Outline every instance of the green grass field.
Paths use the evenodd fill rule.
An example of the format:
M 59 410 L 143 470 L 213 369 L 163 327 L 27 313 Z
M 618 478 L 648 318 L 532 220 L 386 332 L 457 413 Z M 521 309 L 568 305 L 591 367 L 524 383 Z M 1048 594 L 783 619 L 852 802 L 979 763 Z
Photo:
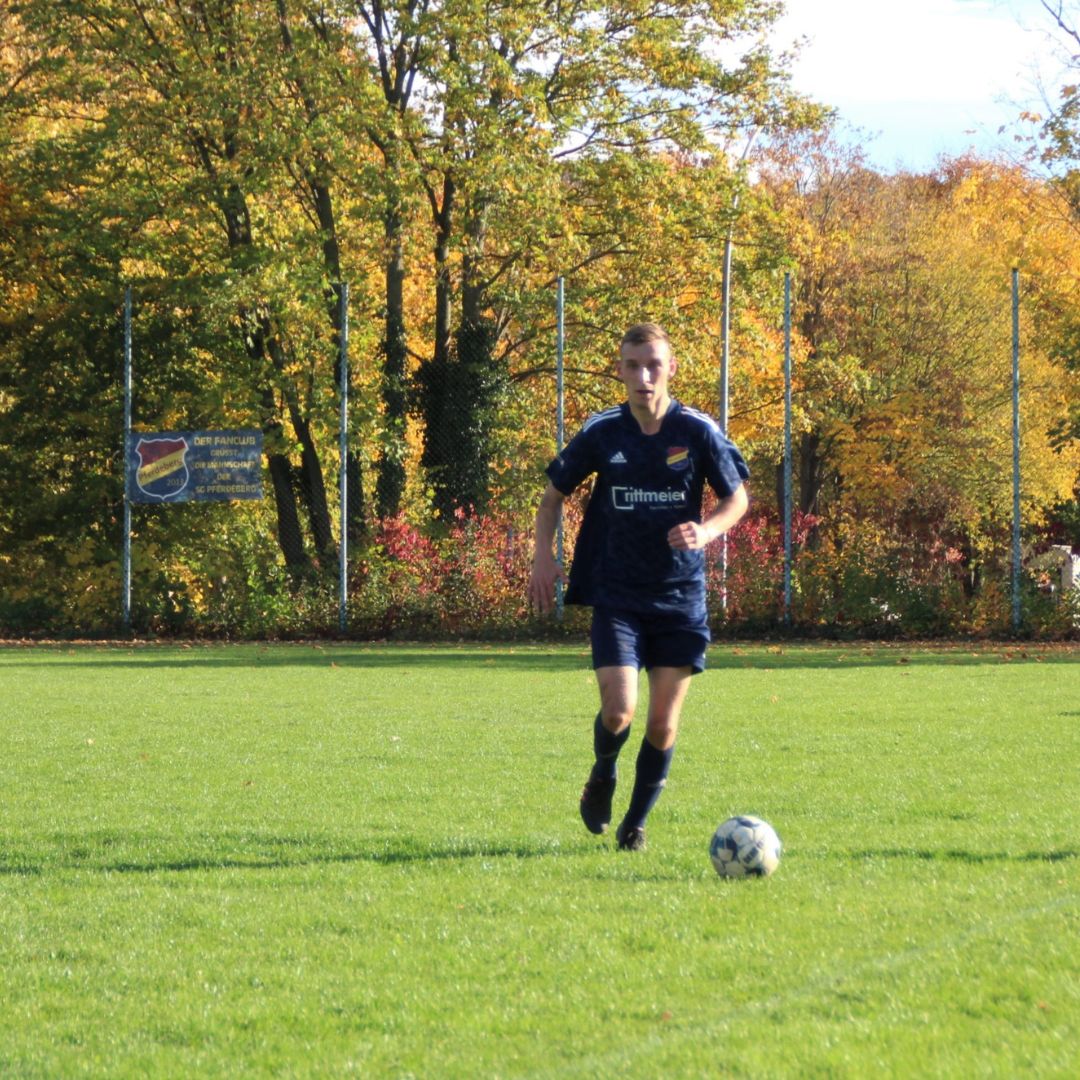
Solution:
M 595 692 L 585 649 L 569 647 L 225 646 L 8 647 L 0 652 L 0 1076 L 7 1077 L 1048 1077 L 1080 1076 L 1080 649 L 1064 647 L 717 646 L 690 692 L 669 787 L 650 820 L 648 851 L 624 854 L 580 826 L 575 804 L 589 765 Z M 770 880 L 720 881 L 706 856 L 712 828 L 734 811 L 768 818 L 786 842 L 781 868 Z M 638 734 L 625 752 L 616 814 L 628 795 Z

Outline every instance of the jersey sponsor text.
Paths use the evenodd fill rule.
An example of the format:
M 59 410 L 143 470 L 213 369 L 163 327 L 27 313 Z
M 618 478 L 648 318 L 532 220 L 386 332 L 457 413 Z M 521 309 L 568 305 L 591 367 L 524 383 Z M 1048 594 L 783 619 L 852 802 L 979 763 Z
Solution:
M 646 506 L 650 508 L 667 508 L 671 506 L 687 505 L 687 494 L 684 490 L 674 489 L 652 490 L 614 485 L 611 489 L 613 505 L 616 510 L 631 511 L 640 506 Z

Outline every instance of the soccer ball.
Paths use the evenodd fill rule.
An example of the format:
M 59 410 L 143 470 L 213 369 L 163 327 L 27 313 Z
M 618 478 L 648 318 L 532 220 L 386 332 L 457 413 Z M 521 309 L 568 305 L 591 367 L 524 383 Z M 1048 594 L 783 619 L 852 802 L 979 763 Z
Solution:
M 717 827 L 710 844 L 710 858 L 717 873 L 724 877 L 767 876 L 773 873 L 778 866 L 782 848 L 781 841 L 771 825 L 759 818 L 747 815 L 739 815 L 728 819 Z

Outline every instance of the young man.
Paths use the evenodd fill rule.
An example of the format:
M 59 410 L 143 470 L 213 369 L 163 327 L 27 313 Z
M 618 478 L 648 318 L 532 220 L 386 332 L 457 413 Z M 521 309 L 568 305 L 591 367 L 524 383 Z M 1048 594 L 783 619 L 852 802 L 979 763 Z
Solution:
M 638 324 L 627 330 L 620 347 L 618 375 L 626 390 L 627 402 L 593 415 L 547 469 L 549 480 L 536 517 L 534 558 L 529 589 L 532 606 L 541 613 L 552 610 L 555 581 L 565 577 L 553 554 L 553 540 L 563 501 L 592 473 L 597 476 L 577 540 L 565 601 L 594 607 L 591 634 L 593 664 L 600 692 L 600 710 L 594 724 L 595 762 L 580 800 L 580 814 L 588 830 L 601 835 L 609 828 L 618 754 L 628 737 L 637 702 L 639 670 L 646 668 L 649 685 L 648 713 L 629 807 L 615 833 L 619 849 L 640 851 L 645 845 L 645 821 L 667 780 L 682 706 L 692 675 L 703 671 L 709 634 L 705 598 L 704 547 L 734 526 L 749 505 L 743 482 L 749 474 L 742 456 L 712 419 L 673 400 L 667 386 L 677 367 L 666 333 L 655 324 Z M 703 489 L 707 482 L 720 500 L 706 520 L 700 520 Z

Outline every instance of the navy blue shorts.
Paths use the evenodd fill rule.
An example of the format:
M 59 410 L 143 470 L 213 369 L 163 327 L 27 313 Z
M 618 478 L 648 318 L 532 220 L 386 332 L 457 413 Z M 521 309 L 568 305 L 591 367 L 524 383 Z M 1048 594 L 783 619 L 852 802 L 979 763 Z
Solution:
M 648 670 L 654 667 L 690 667 L 694 675 L 705 669 L 705 652 L 711 637 L 705 616 L 689 617 L 683 613 L 642 613 L 594 607 L 591 631 L 593 669 L 610 666 L 625 666 Z

